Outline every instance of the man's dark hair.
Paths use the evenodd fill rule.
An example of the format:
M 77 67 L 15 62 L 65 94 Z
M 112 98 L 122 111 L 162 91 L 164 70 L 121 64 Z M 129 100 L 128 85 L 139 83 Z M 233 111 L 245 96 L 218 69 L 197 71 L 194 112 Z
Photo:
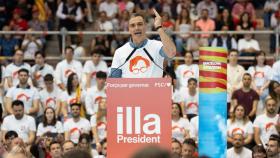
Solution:
M 193 139 L 189 138 L 187 140 L 186 138 L 183 142 L 183 144 L 190 145 L 194 147 L 195 149 L 197 147 L 195 141 Z
M 44 77 L 44 81 L 46 82 L 47 81 L 54 81 L 54 78 L 52 74 L 46 74 Z
M 129 20 L 135 17 L 138 17 L 139 16 L 143 18 L 144 19 L 144 23 L 146 18 L 142 13 L 135 12 L 137 13 L 132 13 L 129 18 Z
M 70 50 L 74 51 L 73 47 L 69 46 L 67 46 L 65 47 L 65 51 L 68 49 L 72 49 Z
M 251 74 L 246 72 L 247 73 L 244 73 L 242 78 L 244 78 L 246 76 L 250 76 L 250 78 L 252 78 Z
M 107 74 L 106 73 L 102 71 L 98 71 L 96 74 L 96 78 L 101 79 L 106 79 L 107 78 Z
M 59 144 L 61 146 L 61 150 L 62 148 L 61 144 L 57 141 L 56 142 L 55 140 L 51 142 L 49 146 L 49 150 L 50 150 L 52 145 L 55 144 Z
M 229 50 L 228 56 L 229 55 L 233 52 L 236 52 L 238 56 L 238 52 L 239 53 L 237 49 L 233 49 Z
M 22 72 L 24 72 L 28 74 L 29 74 L 29 71 L 27 69 L 23 68 L 22 68 L 18 70 L 18 74 Z
M 277 134 L 273 134 L 269 137 L 269 141 L 277 141 L 278 147 L 280 147 L 280 136 L 276 135 Z
M 17 138 L 18 136 L 17 132 L 10 130 L 12 131 L 8 131 L 5 135 L 5 140 L 10 139 L 12 137 Z
M 35 56 L 40 55 L 44 58 L 45 58 L 45 54 L 44 53 L 40 51 L 36 51 L 34 57 L 37 57 Z
M 22 106 L 24 109 L 24 103 L 20 100 L 14 100 L 12 103 L 12 108 L 15 106 Z
M 179 139 L 173 138 L 172 139 L 172 143 L 177 143 L 181 146 L 179 147 L 182 147 L 182 145 L 180 141 L 177 140 Z
M 145 147 L 134 154 L 131 158 L 171 158 L 171 154 L 166 150 L 160 148 L 156 146 L 148 146 L 146 147 Z
M 69 151 L 64 154 L 63 158 L 92 158 L 92 157 L 89 152 L 81 149 L 76 149 Z
M 79 106 L 77 107 L 81 108 L 81 103 L 76 103 L 78 102 L 70 104 L 70 108 L 72 108 L 74 106 Z
M 102 50 L 98 48 L 96 48 L 92 50 L 90 54 L 91 54 L 91 56 L 95 54 L 103 55 L 102 54 Z
M 189 78 L 191 79 L 188 79 L 188 84 L 192 81 L 194 81 L 197 85 L 197 79 L 193 78 Z

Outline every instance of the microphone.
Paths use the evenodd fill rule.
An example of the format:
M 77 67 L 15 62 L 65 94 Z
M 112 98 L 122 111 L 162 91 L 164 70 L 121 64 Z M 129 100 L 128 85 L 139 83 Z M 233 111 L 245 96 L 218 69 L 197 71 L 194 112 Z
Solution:
M 128 61 L 138 48 L 134 48 L 130 54 L 129 54 L 125 60 L 125 62 L 112 71 L 110 77 L 113 77 L 113 75 L 118 69 L 119 71 L 120 66 L 121 67 Z
M 164 73 L 166 73 L 166 75 L 171 76 L 170 73 L 165 70 L 155 62 L 153 58 L 150 54 L 146 49 L 147 48 L 143 48 L 143 49 L 145 53 L 148 57 L 156 66 L 162 70 L 163 70 Z

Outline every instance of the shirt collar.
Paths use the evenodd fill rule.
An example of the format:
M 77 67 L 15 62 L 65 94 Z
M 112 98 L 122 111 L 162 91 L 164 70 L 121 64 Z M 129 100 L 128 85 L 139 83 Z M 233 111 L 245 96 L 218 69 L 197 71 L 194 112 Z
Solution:
M 23 88 L 24 87 L 20 87 L 19 83 L 16 87 L 16 88 L 29 89 L 32 87 L 29 85 L 27 85 L 27 86 Z
M 143 47 L 147 44 L 148 40 L 149 39 L 146 39 L 141 43 L 137 46 L 134 42 L 133 44 L 132 38 L 130 38 L 129 43 L 129 45 L 133 48 L 139 48 Z

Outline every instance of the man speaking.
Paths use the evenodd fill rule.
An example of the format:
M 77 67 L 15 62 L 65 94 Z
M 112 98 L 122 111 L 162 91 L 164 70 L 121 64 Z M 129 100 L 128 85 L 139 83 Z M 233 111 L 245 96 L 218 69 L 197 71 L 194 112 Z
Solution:
M 121 47 L 116 50 L 114 55 L 110 73 L 110 77 L 117 78 L 161 78 L 163 75 L 163 62 L 166 57 L 166 59 L 173 58 L 176 54 L 176 49 L 175 45 L 172 40 L 164 31 L 162 27 L 162 21 L 160 16 L 157 11 L 153 9 L 155 15 L 154 28 L 158 31 L 161 41 L 153 40 L 148 39 L 146 33 L 146 24 L 143 16 L 136 13 L 132 14 L 129 20 L 129 32 L 131 36 L 130 41 L 125 44 Z

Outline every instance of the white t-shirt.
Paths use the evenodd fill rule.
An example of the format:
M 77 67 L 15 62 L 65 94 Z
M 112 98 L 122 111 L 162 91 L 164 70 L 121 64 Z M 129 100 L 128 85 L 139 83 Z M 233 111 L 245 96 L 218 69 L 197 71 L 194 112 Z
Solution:
M 34 88 L 29 86 L 29 88 L 24 88 L 26 89 L 20 88 L 19 88 L 16 86 L 9 89 L 6 95 L 6 97 L 11 98 L 13 100 L 21 100 L 24 104 L 24 108 L 25 112 L 28 112 L 32 106 L 34 100 L 39 100 L 39 94 L 37 90 L 37 89 Z
M 181 118 L 176 122 L 172 120 L 172 137 L 175 138 L 181 142 L 183 142 L 184 141 L 186 132 L 189 131 L 190 133 L 191 129 L 191 125 L 189 121 L 187 120 L 189 119 Z
M 34 118 L 30 116 L 26 115 L 25 114 L 21 120 L 17 120 L 14 115 L 9 115 L 4 118 L 1 128 L 1 130 L 5 131 L 9 131 L 11 130 L 16 131 L 19 136 L 19 137 L 23 139 L 24 142 L 27 142 L 29 137 L 29 132 L 36 132 L 36 127 Z
M 102 71 L 107 73 L 108 72 L 108 68 L 106 62 L 102 60 L 97 64 L 99 65 L 93 65 L 95 64 L 91 61 L 93 60 L 88 60 L 90 61 L 86 61 L 84 65 L 83 72 L 87 74 L 90 74 L 91 78 L 92 76 L 91 83 L 91 87 L 96 85 L 96 74 L 98 71 Z
M 172 90 L 172 102 L 179 103 L 181 100 L 180 90 L 176 88 L 175 88 L 173 92 Z
M 273 80 L 275 80 L 279 82 L 280 84 L 280 60 L 278 60 L 278 61 L 274 63 L 272 69 L 273 67 Z
M 183 65 L 179 65 L 175 71 L 177 77 L 180 85 L 180 87 L 187 87 L 188 83 L 188 80 L 191 78 L 195 78 L 198 82 L 199 74 L 199 68 L 197 64 L 193 64 L 189 66 L 185 64 L 181 64 Z
M 55 72 L 55 76 L 57 84 L 63 83 L 66 87 L 67 83 L 67 80 L 69 75 L 73 73 L 76 73 L 80 81 L 81 77 L 81 75 L 83 71 L 82 65 L 79 61 L 73 60 L 69 63 L 68 64 L 66 60 L 62 60 L 64 61 L 59 62 L 56 67 Z
M 198 114 L 198 104 L 199 106 L 198 92 L 193 96 L 189 94 L 189 92 L 188 88 L 181 88 L 180 91 L 181 101 L 184 102 L 184 109 L 183 114 Z
M 199 121 L 199 116 L 196 116 L 192 118 L 190 122 L 192 129 L 190 132 L 190 137 L 192 138 L 196 138 L 198 141 L 198 135 Z
M 99 141 L 101 141 L 107 137 L 107 122 L 106 117 L 103 117 L 102 122 L 101 120 L 98 124 L 96 118 L 96 114 L 95 114 L 93 115 L 92 115 L 90 119 L 91 127 L 96 127 L 97 129 L 97 130 Z
M 42 111 L 41 112 L 47 107 L 52 107 L 55 111 L 57 108 L 57 102 L 59 98 L 59 97 L 62 93 L 62 92 L 59 88 L 55 87 L 54 88 L 52 92 L 48 92 L 45 88 L 39 92 L 40 103 L 42 104 L 42 109 L 41 107 Z
M 234 120 L 236 121 L 232 123 L 232 122 L 229 118 L 227 121 L 227 134 L 229 137 L 233 137 L 233 134 L 238 133 L 242 134 L 244 136 L 242 137 L 246 137 L 250 134 L 253 134 L 253 125 L 251 121 L 249 121 L 245 124 L 244 125 L 243 121 Z
M 272 79 L 273 74 L 272 69 L 270 66 L 266 65 L 264 67 L 256 66 L 250 66 L 248 70 L 248 74 L 249 72 L 253 78 L 254 81 L 257 87 L 262 87 L 267 81 Z
M 252 158 L 252 151 L 248 149 L 245 147 L 244 146 L 240 154 L 235 153 L 234 148 L 233 146 L 232 148 L 228 149 L 227 152 L 227 158 Z
M 92 115 L 96 113 L 97 112 L 99 103 L 102 98 L 106 98 L 105 87 L 103 90 L 99 91 L 96 86 L 93 87 L 87 90 L 87 92 L 85 96 L 85 105 L 87 114 Z
M 146 44 L 142 47 L 136 50 L 129 60 L 121 67 L 120 68 L 122 71 L 122 78 L 161 78 L 163 75 L 163 71 L 152 62 L 146 54 L 143 49 L 145 48 L 149 53 L 154 60 L 154 62 L 158 64 L 162 69 L 163 65 L 164 57 L 160 55 L 160 50 L 163 46 L 162 42 L 154 40 L 150 40 L 148 39 Z M 113 56 L 112 68 L 117 68 L 124 63 L 126 59 L 133 50 L 134 48 L 130 46 L 129 42 L 126 43 L 126 44 L 116 50 L 114 57 Z
M 245 39 L 240 39 L 238 42 L 238 51 L 240 51 L 244 49 L 254 48 L 255 50 L 260 51 L 260 47 L 258 41 L 257 41 L 254 39 L 249 40 L 249 41 Z
M 99 7 L 99 12 L 104 11 L 105 11 L 108 17 L 110 17 L 115 14 L 117 14 L 118 10 L 118 8 L 117 4 L 113 2 L 109 3 L 105 1 L 106 2 L 102 2 Z
M 27 46 L 26 47 L 24 54 L 24 58 L 34 58 L 35 52 L 40 50 L 40 46 L 39 48 L 36 43 L 27 39 L 24 39 L 22 43 L 23 46 Z M 36 41 L 41 47 L 42 45 L 42 41 L 40 39 L 36 39 Z
M 62 101 L 60 102 L 66 102 L 68 106 L 66 107 L 68 107 L 68 111 L 70 111 L 70 107 L 69 105 L 73 103 L 76 103 L 77 102 L 77 98 L 76 91 L 71 93 L 71 95 L 69 95 L 67 91 L 63 91 L 60 98 L 58 98 Z M 81 91 L 80 102 L 84 102 L 85 100 L 85 93 L 82 89 Z
M 47 132 L 56 133 L 64 133 L 63 126 L 61 122 L 59 121 L 57 121 L 55 125 L 56 126 L 51 126 L 49 125 L 45 127 L 44 127 L 42 122 L 38 125 L 37 134 L 35 135 L 40 136 L 41 136 L 45 133 Z
M 79 118 L 81 119 L 77 122 L 74 122 L 73 118 L 71 118 L 67 120 L 64 124 L 64 130 L 65 132 L 69 132 L 70 136 L 70 140 L 74 142 L 74 143 L 78 143 L 79 137 L 82 133 L 89 133 L 89 132 L 91 129 L 90 123 L 87 119 L 83 118 Z
M 231 101 L 231 97 L 233 92 L 232 91 L 234 86 L 237 89 L 242 88 L 238 86 L 242 86 L 242 79 L 244 72 L 245 74 L 245 69 L 240 65 L 232 66 L 229 64 L 227 64 L 227 93 L 228 93 L 227 97 L 227 101 L 229 102 Z
M 21 64 L 22 65 L 17 66 L 13 63 L 9 64 L 6 68 L 4 77 L 5 76 L 6 77 L 12 77 L 13 85 L 14 86 L 18 84 L 19 83 L 18 74 L 18 70 L 22 68 L 24 68 L 28 70 L 30 74 L 31 70 L 31 68 L 29 64 L 25 63 Z
M 35 77 L 32 79 L 36 79 L 37 83 L 38 83 L 38 87 L 43 88 L 45 87 L 44 83 L 44 79 L 45 75 L 50 74 L 54 76 L 54 70 L 52 66 L 48 64 L 44 64 L 43 68 L 39 68 L 39 66 L 37 65 L 32 66 L 31 71 L 32 77 L 33 77 Z M 34 74 L 35 73 L 36 71 L 36 74 Z M 33 75 L 33 74 L 35 75 L 33 76 Z
M 273 118 L 268 117 L 266 114 L 262 114 L 262 115 L 257 116 L 253 124 L 254 129 L 255 128 L 259 128 L 260 130 L 260 140 L 262 141 L 263 145 L 267 144 L 269 139 L 270 135 L 274 134 L 279 135 L 276 129 L 275 125 L 278 124 L 279 115 L 278 114 Z

